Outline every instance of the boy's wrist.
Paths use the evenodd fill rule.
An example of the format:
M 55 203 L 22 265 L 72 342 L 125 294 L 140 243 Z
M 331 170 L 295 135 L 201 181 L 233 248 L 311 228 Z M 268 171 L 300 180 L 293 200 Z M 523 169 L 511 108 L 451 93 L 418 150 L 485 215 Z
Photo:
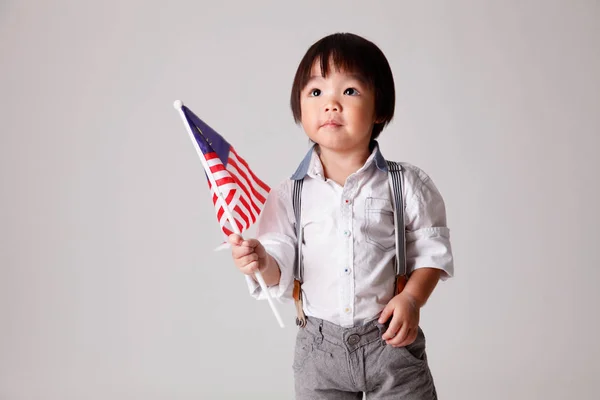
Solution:
M 418 309 L 422 308 L 423 305 L 414 294 L 410 293 L 409 291 L 405 289 L 401 293 L 411 304 L 414 307 Z
M 268 287 L 276 286 L 279 284 L 280 274 L 279 266 L 277 262 L 271 255 L 267 253 L 263 268 L 259 270 L 263 276 L 264 280 Z M 252 274 L 251 277 L 256 283 L 258 283 L 256 279 L 255 274 Z
M 413 299 L 416 307 L 421 308 L 425 305 L 440 278 L 440 269 L 425 267 L 416 270 L 412 272 L 403 291 L 400 293 L 404 293 L 409 297 Z

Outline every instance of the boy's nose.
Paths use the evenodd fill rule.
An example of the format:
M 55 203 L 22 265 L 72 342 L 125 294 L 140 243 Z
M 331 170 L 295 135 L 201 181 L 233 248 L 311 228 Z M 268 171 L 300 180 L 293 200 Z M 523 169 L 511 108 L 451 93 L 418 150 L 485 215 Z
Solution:
M 341 107 L 340 103 L 334 100 L 330 100 L 325 103 L 325 112 L 330 112 L 334 111 L 338 112 L 341 111 Z

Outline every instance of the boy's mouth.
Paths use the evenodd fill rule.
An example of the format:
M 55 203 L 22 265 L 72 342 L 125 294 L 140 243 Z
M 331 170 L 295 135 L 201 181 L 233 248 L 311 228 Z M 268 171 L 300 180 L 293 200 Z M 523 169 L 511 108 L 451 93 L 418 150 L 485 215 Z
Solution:
M 323 127 L 327 127 L 332 128 L 341 126 L 343 125 L 339 122 L 335 120 L 329 120 L 327 121 L 320 126 Z

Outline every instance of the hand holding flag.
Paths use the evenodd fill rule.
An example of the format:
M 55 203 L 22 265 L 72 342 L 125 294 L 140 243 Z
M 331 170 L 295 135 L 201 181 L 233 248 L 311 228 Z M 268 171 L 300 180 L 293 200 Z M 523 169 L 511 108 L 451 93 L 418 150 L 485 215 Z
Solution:
M 178 110 L 190 137 L 199 156 L 207 176 L 213 202 L 221 229 L 226 239 L 232 232 L 240 235 L 256 221 L 266 200 L 270 188 L 255 175 L 244 160 L 223 137 L 218 134 L 178 100 L 174 102 L 174 107 Z M 255 276 L 257 281 L 266 295 L 271 308 L 281 327 L 285 326 L 276 308 L 260 271 L 256 271 Z

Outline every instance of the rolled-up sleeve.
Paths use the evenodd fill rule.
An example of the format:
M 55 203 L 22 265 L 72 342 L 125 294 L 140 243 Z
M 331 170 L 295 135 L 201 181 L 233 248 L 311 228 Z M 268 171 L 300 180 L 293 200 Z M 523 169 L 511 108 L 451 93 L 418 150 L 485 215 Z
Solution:
M 445 203 L 435 184 L 427 174 L 418 168 L 413 166 L 412 170 L 408 170 L 404 177 L 407 183 L 406 218 L 406 245 L 407 267 L 409 272 L 426 267 L 437 268 L 443 271 L 440 278 L 446 280 L 454 275 L 454 265 L 450 239 L 450 231 L 447 225 Z
M 265 248 L 268 254 L 272 256 L 279 266 L 281 273 L 278 284 L 268 287 L 269 295 L 281 302 L 287 302 L 292 300 L 293 280 L 293 270 L 296 248 L 296 237 L 293 220 L 293 213 L 291 209 L 291 181 L 287 179 L 269 193 L 257 225 L 257 238 Z M 245 276 L 250 293 L 256 299 L 263 300 L 267 298 L 259 284 L 250 276 Z

